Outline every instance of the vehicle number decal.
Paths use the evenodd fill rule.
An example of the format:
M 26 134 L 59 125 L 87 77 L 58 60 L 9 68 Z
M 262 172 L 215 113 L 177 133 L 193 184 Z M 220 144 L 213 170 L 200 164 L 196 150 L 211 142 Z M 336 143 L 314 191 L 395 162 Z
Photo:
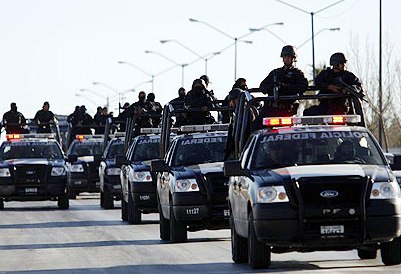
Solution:
M 141 200 L 145 201 L 150 200 L 150 195 L 140 195 L 140 200 Z
M 189 215 L 195 215 L 199 214 L 199 208 L 193 208 L 191 209 L 186 209 L 186 214 Z
M 224 210 L 223 213 L 224 217 L 229 217 L 230 215 L 230 211 L 228 210 Z
M 339 234 L 343 234 L 344 232 L 344 225 L 333 225 L 331 226 L 322 226 L 320 227 L 321 233 L 322 235 Z

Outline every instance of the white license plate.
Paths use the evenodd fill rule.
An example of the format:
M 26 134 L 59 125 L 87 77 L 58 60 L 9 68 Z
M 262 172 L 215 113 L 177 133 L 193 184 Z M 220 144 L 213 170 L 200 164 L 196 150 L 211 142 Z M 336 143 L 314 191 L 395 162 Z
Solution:
M 83 183 L 80 181 L 74 181 L 74 184 L 77 185 L 81 185 Z
M 322 236 L 323 235 L 339 234 L 343 234 L 344 232 L 344 226 L 342 225 L 335 225 L 331 226 L 321 226 L 320 228 Z
M 37 193 L 37 188 L 25 188 L 25 193 Z
M 121 185 L 113 185 L 113 189 L 121 189 Z

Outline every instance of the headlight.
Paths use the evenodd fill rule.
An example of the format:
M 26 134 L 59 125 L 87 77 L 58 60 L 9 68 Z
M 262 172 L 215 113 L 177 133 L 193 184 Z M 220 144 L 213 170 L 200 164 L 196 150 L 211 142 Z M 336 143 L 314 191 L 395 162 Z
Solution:
M 70 166 L 70 171 L 73 172 L 84 172 L 84 169 L 82 164 L 74 164 Z
M 150 172 L 149 171 L 146 171 L 142 172 L 133 172 L 133 181 L 136 182 L 152 182 L 152 177 Z
M 184 179 L 182 180 L 176 180 L 175 187 L 175 191 L 178 192 L 184 192 L 199 191 L 199 189 L 196 179 Z
M 389 199 L 400 198 L 401 196 L 400 188 L 397 182 L 376 182 L 378 183 L 373 183 L 371 192 L 370 199 Z
M 289 200 L 285 190 L 284 186 L 269 186 L 267 187 L 261 187 L 258 189 L 257 200 L 258 203 L 269 203 L 288 202 Z
M 119 168 L 110 168 L 106 169 L 106 174 L 109 175 L 120 175 L 120 173 L 121 169 Z
M 65 171 L 64 167 L 53 167 L 51 171 L 51 176 L 60 176 L 65 175 Z
M 0 168 L 0 177 L 9 177 L 11 176 L 10 172 L 8 168 Z

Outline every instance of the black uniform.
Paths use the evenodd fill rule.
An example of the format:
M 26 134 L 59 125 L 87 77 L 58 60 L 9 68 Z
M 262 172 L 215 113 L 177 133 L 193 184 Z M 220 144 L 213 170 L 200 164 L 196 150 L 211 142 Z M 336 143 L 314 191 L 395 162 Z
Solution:
M 205 107 L 209 108 L 213 106 L 212 99 L 206 92 L 203 88 L 197 88 L 189 91 L 185 98 L 185 106 L 189 108 L 201 109 Z M 188 112 L 187 117 L 186 124 L 194 125 L 198 125 L 210 123 L 213 123 L 212 119 L 213 120 L 208 111 L 199 111 L 195 112 Z
M 3 125 L 6 129 L 6 133 L 8 134 L 17 133 L 25 133 L 25 131 L 22 127 L 26 124 L 26 120 L 22 113 L 19 112 L 15 110 L 10 110 L 3 115 Z
M 284 66 L 283 67 L 275 69 L 269 73 L 269 74 L 261 83 L 259 87 L 260 91 L 270 96 L 274 96 L 274 87 L 276 86 L 278 89 L 279 95 L 291 95 L 302 94 L 306 90 L 308 86 L 308 82 L 304 75 L 302 71 L 292 66 L 288 67 Z
M 327 89 L 329 85 L 336 85 L 340 87 L 345 84 L 349 86 L 354 86 L 358 87 L 363 96 L 363 93 L 360 80 L 351 72 L 344 70 L 345 71 L 335 72 L 332 68 L 328 68 L 319 73 L 315 80 L 315 84 L 320 91 L 319 94 L 335 94 L 331 91 Z M 321 100 L 319 110 L 320 114 L 342 114 L 347 113 L 349 107 L 349 103 L 346 99 L 338 98 L 340 99 L 328 100 Z
M 50 123 L 54 121 L 54 113 L 48 110 L 46 111 L 42 109 L 38 111 L 37 112 L 34 117 L 34 120 L 38 125 L 37 133 L 51 133 L 52 131 L 50 125 Z
M 308 85 L 308 81 L 305 77 L 302 71 L 298 69 L 293 66 L 283 66 L 283 67 L 275 69 L 269 73 L 269 74 L 261 83 L 259 87 L 260 91 L 270 96 L 274 96 L 274 89 L 277 88 L 278 94 L 276 95 L 293 95 L 302 94 L 307 89 Z M 266 110 L 263 111 L 265 115 L 272 117 L 279 116 L 291 116 L 297 112 L 297 106 L 293 104 L 295 102 L 286 101 L 282 101 L 277 103 L 265 105 Z
M 180 96 L 170 101 L 170 103 L 174 108 L 175 109 L 182 109 L 184 108 L 185 100 L 185 94 L 182 96 Z M 185 124 L 186 119 L 183 113 L 177 113 L 176 116 L 176 120 L 174 125 L 175 127 L 179 127 Z
M 161 121 L 161 116 L 163 108 L 159 102 L 151 101 L 152 100 L 147 100 L 146 103 L 146 108 L 144 109 L 147 109 L 151 117 L 152 126 L 154 127 L 158 127 L 160 125 Z

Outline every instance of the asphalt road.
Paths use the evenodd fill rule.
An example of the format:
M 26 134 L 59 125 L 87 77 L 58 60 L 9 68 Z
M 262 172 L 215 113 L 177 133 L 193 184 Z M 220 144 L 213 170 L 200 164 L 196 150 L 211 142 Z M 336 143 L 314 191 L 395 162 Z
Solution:
M 132 226 L 121 221 L 119 203 L 114 211 L 100 209 L 98 196 L 84 196 L 70 202 L 70 210 L 58 210 L 55 202 L 5 202 L 5 209 L 0 212 L 0 272 L 47 273 L 85 273 L 89 271 L 93 273 L 197 273 L 268 273 L 272 272 L 285 273 L 372 273 L 380 272 L 401 273 L 401 266 L 386 267 L 381 263 L 380 254 L 376 260 L 359 260 L 355 251 L 347 252 L 324 252 L 302 253 L 272 254 L 272 264 L 270 269 L 258 271 L 252 269 L 246 264 L 237 266 L 231 261 L 230 230 L 204 231 L 189 234 L 189 242 L 182 244 L 169 244 L 159 240 L 158 214 L 145 215 L 144 224 Z

